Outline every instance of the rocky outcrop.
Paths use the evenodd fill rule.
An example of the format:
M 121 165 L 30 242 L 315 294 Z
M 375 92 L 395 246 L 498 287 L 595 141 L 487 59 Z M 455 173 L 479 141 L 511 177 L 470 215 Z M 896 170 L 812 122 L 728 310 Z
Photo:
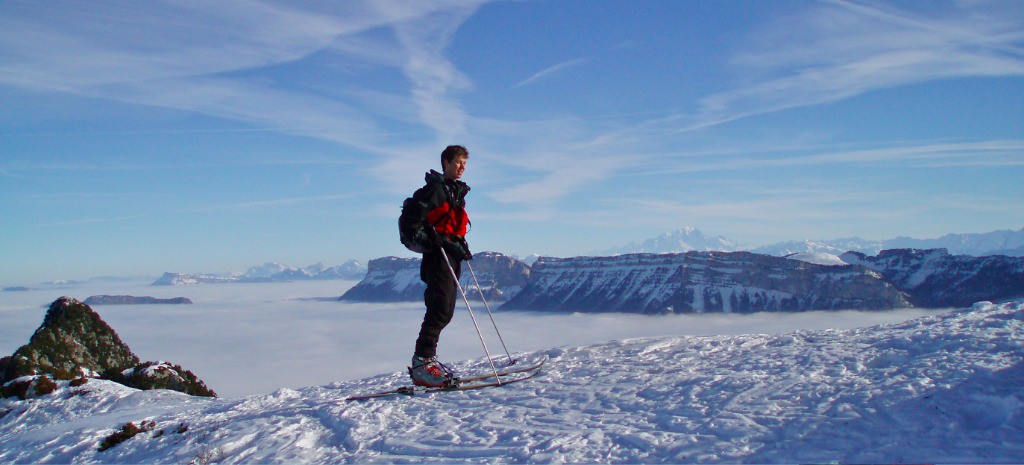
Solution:
M 12 356 L 3 378 L 4 382 L 24 375 L 49 374 L 59 379 L 69 379 L 82 376 L 96 376 L 108 371 L 124 369 L 139 364 L 139 359 L 108 325 L 88 306 L 72 298 L 62 297 L 51 304 L 42 324 L 31 337 L 29 343 L 16 350 Z
M 163 361 L 147 362 L 121 372 L 112 376 L 111 380 L 118 382 L 127 386 L 142 390 L 163 389 L 173 390 L 195 396 L 216 397 L 216 393 L 210 389 L 194 374 L 178 365 Z
M 368 271 L 365 278 L 341 297 L 342 301 L 369 302 L 389 302 L 422 301 L 425 285 L 420 278 L 420 258 L 385 257 L 372 260 L 368 263 Z M 474 255 L 473 260 L 463 267 L 463 271 L 460 281 L 471 299 L 480 299 L 468 267 L 472 266 L 485 297 L 490 301 L 505 301 L 523 289 L 527 282 L 530 274 L 530 267 L 514 258 L 495 252 L 483 252 Z
M 0 359 L 0 382 L 3 396 L 31 397 L 51 391 L 55 387 L 54 380 L 65 380 L 96 378 L 115 380 L 123 379 L 126 370 L 135 370 L 145 366 L 110 326 L 105 323 L 88 305 L 69 297 L 62 297 L 51 304 L 41 325 L 31 337 L 29 343 L 16 350 L 11 356 Z M 204 390 L 214 395 L 200 380 L 194 379 L 196 386 L 177 389 L 183 392 L 200 392 Z M 169 382 L 167 388 L 175 389 L 176 384 Z
M 872 257 L 858 252 L 848 252 L 840 256 L 844 261 L 869 268 L 879 273 L 887 280 L 908 293 L 912 303 L 917 307 L 935 308 L 968 306 L 979 301 L 998 301 L 1024 296 L 1024 257 L 998 256 L 977 257 L 965 255 L 950 255 L 946 249 L 887 249 Z
M 112 295 L 95 295 L 88 298 L 83 302 L 87 305 L 140 305 L 159 304 L 186 305 L 194 303 L 189 299 L 183 297 L 160 299 L 148 296 Z
M 627 312 L 653 314 L 663 313 L 793 311 L 851 309 L 876 310 L 911 306 L 906 295 L 887 283 L 876 273 L 859 266 L 826 266 L 747 252 L 690 252 L 679 254 L 635 254 L 610 257 L 541 258 L 531 268 L 529 281 L 525 289 L 501 306 L 506 310 L 539 310 L 561 312 Z

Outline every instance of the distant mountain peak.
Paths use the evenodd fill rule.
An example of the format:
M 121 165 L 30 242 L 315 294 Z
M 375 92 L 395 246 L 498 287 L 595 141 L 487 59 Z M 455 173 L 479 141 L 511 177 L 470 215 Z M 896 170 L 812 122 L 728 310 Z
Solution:
M 613 255 L 637 253 L 679 253 L 693 251 L 722 251 L 727 252 L 739 250 L 739 246 L 736 242 L 720 236 L 712 237 L 705 234 L 696 228 L 687 226 L 672 232 L 665 233 L 653 238 L 648 239 L 639 244 L 632 242 L 624 247 L 610 249 L 598 255 Z

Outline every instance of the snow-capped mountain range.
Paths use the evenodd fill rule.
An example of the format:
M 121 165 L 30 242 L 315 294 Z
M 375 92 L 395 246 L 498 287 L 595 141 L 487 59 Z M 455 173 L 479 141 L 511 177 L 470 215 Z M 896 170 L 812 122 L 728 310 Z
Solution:
M 243 274 L 239 275 L 196 274 L 176 273 L 168 272 L 156 280 L 152 285 L 185 285 L 203 283 L 266 282 L 310 280 L 348 279 L 362 279 L 366 273 L 366 267 L 356 260 L 350 260 L 343 264 L 327 268 L 322 262 L 302 268 L 297 268 L 271 262 L 251 267 Z
M 848 330 L 802 331 L 788 334 L 629 339 L 579 347 L 558 347 L 520 355 L 525 359 L 549 358 L 543 373 L 534 379 L 497 388 L 346 403 L 345 397 L 406 384 L 408 375 L 402 371 L 359 380 L 230 399 L 193 397 L 167 390 L 141 391 L 97 378 L 76 386 L 61 380 L 53 394 L 28 400 L 0 400 L 0 463 L 487 463 L 1024 463 L 1024 353 L 1024 300 L 997 305 L 978 302 L 973 307 L 895 324 Z M 486 359 L 454 363 L 461 374 L 488 371 Z
M 1018 231 L 1006 230 L 984 233 L 950 234 L 934 239 L 918 239 L 903 237 L 885 240 L 868 240 L 854 237 L 828 240 L 796 240 L 761 246 L 746 246 L 720 236 L 711 237 L 694 228 L 687 227 L 677 231 L 646 240 L 639 244 L 633 242 L 625 246 L 598 252 L 594 255 L 608 255 L 638 253 L 675 253 L 693 251 L 748 251 L 770 255 L 783 256 L 798 253 L 823 253 L 837 256 L 848 251 L 854 251 L 872 255 L 887 249 L 927 249 L 946 248 L 951 254 L 979 256 L 997 255 L 1024 256 L 1024 228 Z
M 742 246 L 736 242 L 725 238 L 721 236 L 711 237 L 692 227 L 686 227 L 675 232 L 663 234 L 657 237 L 648 239 L 641 243 L 631 242 L 625 246 L 605 250 L 593 255 L 612 255 L 642 253 L 673 253 L 695 251 L 724 251 L 728 252 L 742 250 Z

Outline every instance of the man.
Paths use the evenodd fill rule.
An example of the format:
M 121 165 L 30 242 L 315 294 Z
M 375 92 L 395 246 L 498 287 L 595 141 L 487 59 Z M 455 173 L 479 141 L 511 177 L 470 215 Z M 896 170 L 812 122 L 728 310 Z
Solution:
M 403 207 L 402 221 L 409 223 L 399 227 L 414 231 L 412 241 L 423 253 L 420 274 L 427 287 L 424 296 L 426 310 L 409 372 L 414 384 L 429 387 L 446 387 L 453 383 L 454 375 L 450 369 L 436 359 L 436 349 L 441 332 L 452 319 L 458 297 L 458 278 L 461 274 L 461 262 L 472 258 L 465 237 L 470 222 L 465 209 L 465 197 L 471 188 L 461 180 L 466 168 L 469 154 L 465 147 L 453 145 L 447 147 L 441 154 L 442 173 L 432 170 L 425 175 L 426 185 L 415 192 Z

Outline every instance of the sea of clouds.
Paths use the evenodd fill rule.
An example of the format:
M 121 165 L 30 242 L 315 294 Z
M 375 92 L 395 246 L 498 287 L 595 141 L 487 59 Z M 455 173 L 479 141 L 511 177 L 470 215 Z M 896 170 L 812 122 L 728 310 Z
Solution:
M 356 281 L 317 281 L 284 283 L 204 284 L 175 287 L 150 286 L 148 281 L 53 286 L 26 291 L 0 292 L 0 355 L 8 355 L 27 342 L 42 321 L 49 303 L 66 294 L 81 300 L 99 294 L 190 298 L 194 305 L 117 305 L 93 307 L 142 360 L 169 360 L 194 372 L 222 397 L 238 397 L 269 393 L 283 387 L 296 388 L 320 385 L 404 370 L 410 359 L 424 309 L 420 303 L 378 304 L 349 303 L 336 300 Z M 562 347 L 571 347 L 639 337 L 777 334 L 798 330 L 847 329 L 904 321 L 945 310 L 907 309 L 881 312 L 850 311 L 797 313 L 717 314 L 650 316 L 631 314 L 550 314 L 535 312 L 493 312 L 507 349 L 512 353 Z M 443 332 L 438 356 L 452 362 L 484 356 L 483 348 L 464 304 L 460 301 L 453 323 Z M 470 302 L 492 356 L 502 359 L 506 354 L 482 303 Z

